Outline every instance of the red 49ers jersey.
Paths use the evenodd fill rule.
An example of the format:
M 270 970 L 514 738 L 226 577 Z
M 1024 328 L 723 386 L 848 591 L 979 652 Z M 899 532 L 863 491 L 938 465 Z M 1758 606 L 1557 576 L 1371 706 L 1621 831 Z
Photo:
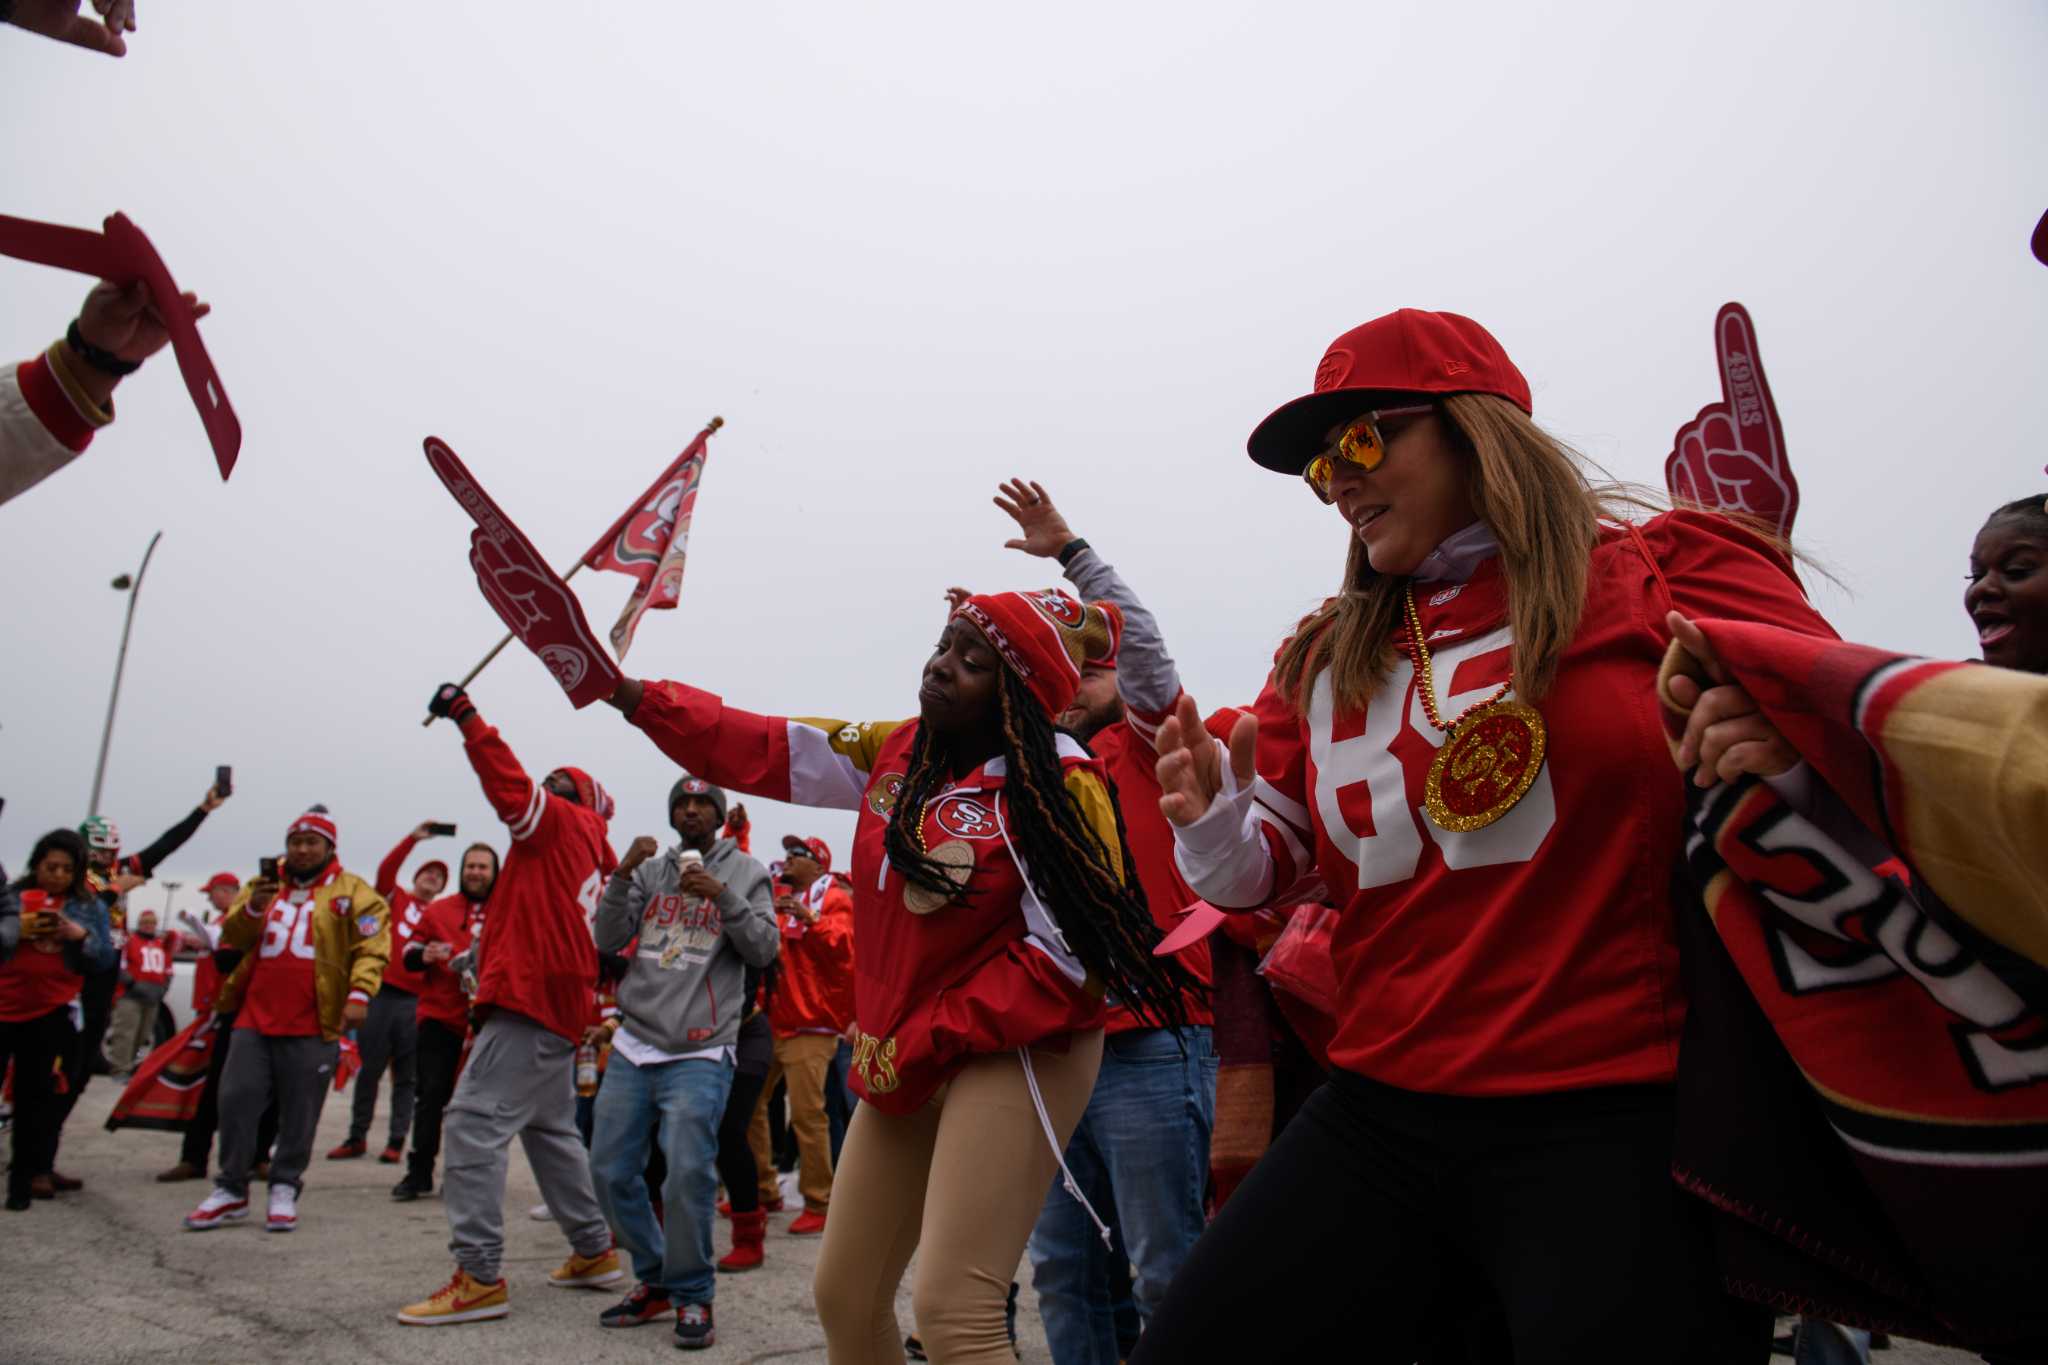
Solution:
M 254 958 L 236 1022 L 236 1028 L 272 1037 L 320 1036 L 322 1030 L 318 1011 L 315 918 L 322 911 L 311 886 L 292 886 L 274 898 L 266 913 L 262 937 L 252 951 Z
M 1722 518 L 1674 511 L 1630 532 L 1607 527 L 1591 559 L 1584 616 L 1548 694 L 1535 702 L 1549 734 L 1545 764 L 1521 801 L 1490 826 L 1460 834 L 1436 827 L 1424 810 L 1426 772 L 1445 736 L 1427 720 L 1406 655 L 1363 711 L 1338 711 L 1325 672 L 1301 718 L 1267 685 L 1259 700 L 1259 816 L 1273 862 L 1269 896 L 1318 868 L 1344 909 L 1333 938 L 1341 1015 L 1330 1054 L 1333 1064 L 1403 1088 L 1436 1093 L 1503 1095 L 1672 1079 L 1684 1013 L 1670 884 L 1683 839 L 1683 787 L 1662 731 L 1653 681 L 1669 638 L 1662 616 L 1671 606 L 1692 617 L 1755 621 L 1834 638 L 1771 547 Z M 1416 605 L 1432 655 L 1439 713 L 1448 721 L 1492 695 L 1512 674 L 1505 588 L 1496 556 L 1461 584 L 1415 584 Z
M 131 936 L 123 951 L 123 966 L 130 977 L 137 982 L 157 983 L 168 982 L 171 972 L 170 948 L 165 939 L 158 937 L 143 938 L 140 934 Z

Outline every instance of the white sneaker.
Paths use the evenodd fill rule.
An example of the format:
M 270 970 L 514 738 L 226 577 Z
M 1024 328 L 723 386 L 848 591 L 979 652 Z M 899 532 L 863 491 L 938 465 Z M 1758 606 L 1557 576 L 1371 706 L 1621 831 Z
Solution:
M 535 1221 L 550 1221 L 553 1216 L 549 1207 L 545 1202 L 534 1205 L 529 1211 L 529 1218 Z
M 297 1188 L 287 1184 L 272 1184 L 268 1188 L 267 1230 L 274 1233 L 287 1233 L 295 1230 L 298 1219 L 296 1206 L 297 1198 Z
M 183 1221 L 188 1230 L 210 1230 L 231 1222 L 243 1221 L 248 1215 L 248 1199 L 244 1196 L 236 1196 L 216 1186 Z

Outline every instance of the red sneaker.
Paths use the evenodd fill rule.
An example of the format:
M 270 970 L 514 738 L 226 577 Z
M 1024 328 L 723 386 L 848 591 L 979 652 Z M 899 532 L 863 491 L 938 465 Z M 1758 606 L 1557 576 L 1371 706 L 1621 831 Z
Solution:
M 378 1158 L 379 1162 L 383 1164 L 399 1164 L 403 1159 L 403 1149 L 400 1145 L 392 1144 L 383 1149 Z
M 349 1139 L 328 1152 L 325 1157 L 330 1160 L 339 1160 L 359 1158 L 367 1154 L 367 1146 L 365 1142 L 357 1139 Z
M 788 1226 L 786 1230 L 790 1236 L 809 1236 L 822 1234 L 826 1228 L 827 1215 L 806 1210 L 795 1218 Z
M 665 1292 L 642 1283 L 636 1285 L 621 1302 L 599 1314 L 599 1326 L 618 1328 L 644 1325 L 667 1317 L 673 1307 Z

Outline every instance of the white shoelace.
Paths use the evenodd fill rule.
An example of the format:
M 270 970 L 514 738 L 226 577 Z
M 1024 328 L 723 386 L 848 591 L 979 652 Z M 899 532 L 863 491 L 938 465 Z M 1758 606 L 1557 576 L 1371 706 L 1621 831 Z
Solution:
M 1099 1216 L 1079 1187 L 1064 1159 L 1063 1149 L 1052 1124 L 1037 1081 L 1029 1049 L 1020 1047 L 1017 1051 L 1021 1061 L 1029 1090 L 1037 1115 L 1060 1170 L 1064 1188 L 1081 1206 L 1096 1226 L 1106 1248 L 1114 1249 L 1111 1230 Z

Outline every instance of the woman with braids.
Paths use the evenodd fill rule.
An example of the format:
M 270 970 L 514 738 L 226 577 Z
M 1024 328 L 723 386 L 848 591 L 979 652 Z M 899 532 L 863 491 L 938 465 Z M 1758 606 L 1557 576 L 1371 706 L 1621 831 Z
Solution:
M 1636 1361 L 1763 1361 L 1770 1317 L 1724 1299 L 1707 1232 L 1708 1208 L 1672 1181 L 1674 1080 L 1687 1004 L 1679 970 L 1676 878 L 1684 833 L 1684 781 L 1795 780 L 1793 754 L 1739 687 L 1685 685 L 1692 716 L 1674 772 L 1655 684 L 1667 646 L 1696 616 L 1758 622 L 1831 639 L 1776 546 L 1722 517 L 1683 509 L 1629 524 L 1633 498 L 1590 483 L 1578 459 L 1531 421 L 1529 385 L 1492 336 L 1466 317 L 1404 309 L 1340 336 L 1320 360 L 1314 392 L 1277 410 L 1250 437 L 1254 462 L 1300 479 L 1344 520 L 1348 555 L 1339 593 L 1295 627 L 1260 698 L 1223 746 L 1207 737 L 1190 702 L 1160 732 L 1162 801 L 1188 882 L 1216 907 L 1254 909 L 1318 871 L 1341 912 L 1333 935 L 1338 1011 L 1331 1075 L 1267 1152 L 1198 1243 L 1134 1354 L 1133 1365 L 1208 1359 L 1416 1360 L 1431 1304 L 1500 1303 L 1517 1365 Z
M 1100 1061 L 1105 988 L 1154 1024 L 1180 1026 L 1183 970 L 1150 954 L 1158 933 L 1133 880 L 1118 815 L 1097 762 L 1050 721 L 1072 701 L 1084 662 L 1111 654 L 1119 625 L 1113 614 L 1051 591 L 976 595 L 958 605 L 922 671 L 917 720 L 865 724 L 748 714 L 681 683 L 624 681 L 610 700 L 674 761 L 720 785 L 778 800 L 857 811 L 853 858 L 856 1016 L 852 1083 L 861 1099 L 842 1151 L 814 1291 L 832 1365 L 895 1365 L 905 1358 L 892 1300 L 914 1250 L 922 1249 L 912 1294 L 918 1333 L 933 1362 L 1012 1361 L 1005 1325 L 1005 1294 L 1066 1144 L 1088 1100 Z
M 1995 509 L 1978 534 L 1971 550 L 1965 607 L 1977 629 L 1985 663 L 2040 674 L 2048 674 L 2048 498 L 2038 494 L 2011 502 Z

